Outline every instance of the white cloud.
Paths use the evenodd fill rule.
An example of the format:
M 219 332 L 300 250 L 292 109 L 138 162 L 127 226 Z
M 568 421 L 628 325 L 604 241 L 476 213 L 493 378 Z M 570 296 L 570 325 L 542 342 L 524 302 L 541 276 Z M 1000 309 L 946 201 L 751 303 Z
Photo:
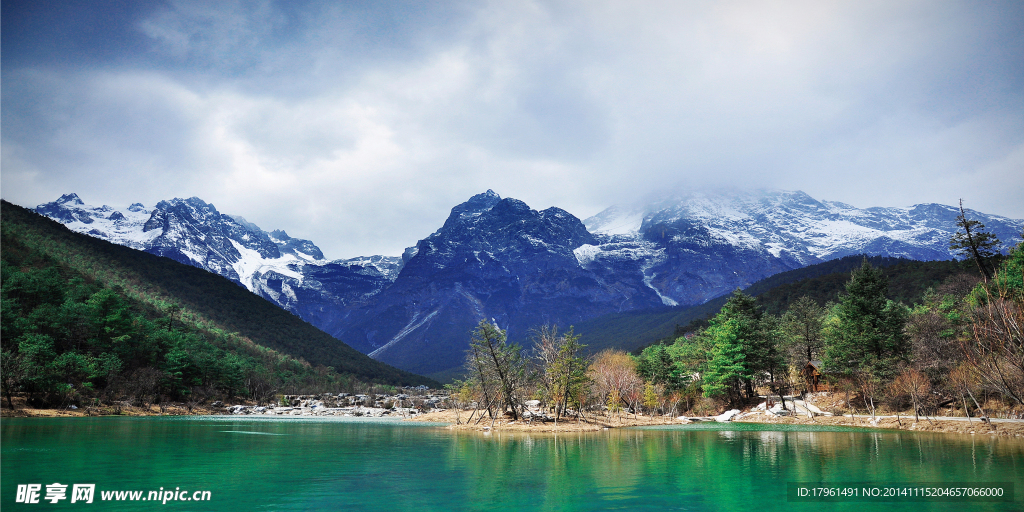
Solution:
M 489 187 L 539 208 L 558 205 L 581 217 L 674 184 L 774 186 L 865 206 L 976 198 L 978 210 L 1024 218 L 1020 149 L 1024 143 L 1024 105 L 1019 66 L 995 50 L 1024 39 L 996 13 L 957 3 L 903 2 L 702 3 L 494 2 L 440 6 L 313 4 L 286 13 L 267 3 L 175 3 L 138 24 L 156 48 L 150 63 L 112 66 L 4 70 L 3 195 L 16 202 L 33 205 L 75 190 L 87 201 L 117 204 L 195 195 L 265 227 L 312 239 L 331 257 L 397 252 L 438 228 L 452 206 Z

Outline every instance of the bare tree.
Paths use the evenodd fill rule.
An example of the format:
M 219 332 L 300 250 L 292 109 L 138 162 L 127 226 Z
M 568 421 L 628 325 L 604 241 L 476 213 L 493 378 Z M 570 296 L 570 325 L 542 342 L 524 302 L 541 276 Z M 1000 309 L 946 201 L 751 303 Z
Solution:
M 975 405 L 981 413 L 983 422 L 989 422 L 988 418 L 984 410 L 977 400 L 973 393 L 971 388 L 976 386 L 979 380 L 976 369 L 967 363 L 963 363 L 949 373 L 949 379 L 960 396 L 969 422 L 971 417 L 968 405 L 966 401 L 966 396 L 971 397 Z
M 252 370 L 247 377 L 245 383 L 245 389 L 250 398 L 259 404 L 268 403 L 273 399 L 277 391 L 273 386 L 269 378 L 263 374 Z
M 537 367 L 535 374 L 537 387 L 542 394 L 543 401 L 546 405 L 556 401 L 552 393 L 555 386 L 553 380 L 554 375 L 545 370 L 554 366 L 558 358 L 558 339 L 557 328 L 549 325 L 544 325 L 535 332 L 534 337 L 533 358 Z
M 965 340 L 962 346 L 968 363 L 974 367 L 981 379 L 986 385 L 1020 404 L 1024 404 L 1024 310 L 1019 302 L 998 297 L 990 297 L 986 304 L 978 307 L 975 312 L 971 336 Z
M 126 376 L 116 376 L 112 378 L 107 390 L 111 399 L 115 400 L 120 399 L 130 406 L 148 406 L 158 394 L 160 381 L 166 374 L 152 367 L 142 367 L 134 370 Z
M 904 372 L 897 376 L 893 382 L 893 386 L 906 395 L 910 397 L 913 405 L 915 417 L 915 422 L 919 421 L 919 412 L 922 406 L 922 402 L 927 396 L 931 389 L 931 385 L 928 379 L 923 374 L 912 368 L 907 368 Z
M 635 364 L 631 357 L 623 351 L 607 350 L 598 354 L 591 365 L 589 371 L 594 383 L 594 390 L 606 403 L 613 392 L 617 403 L 621 403 L 635 412 L 640 399 L 644 381 L 637 374 Z
M 871 412 L 872 421 L 876 420 L 875 407 L 875 397 L 877 396 L 880 382 L 877 376 L 873 372 L 865 370 L 856 373 L 855 378 L 862 395 L 866 408 Z
M 840 378 L 832 388 L 838 390 L 845 392 L 845 404 L 848 409 L 851 416 L 851 421 L 854 417 L 854 413 L 855 411 L 851 397 L 851 393 L 856 389 L 856 386 L 852 379 L 846 378 Z

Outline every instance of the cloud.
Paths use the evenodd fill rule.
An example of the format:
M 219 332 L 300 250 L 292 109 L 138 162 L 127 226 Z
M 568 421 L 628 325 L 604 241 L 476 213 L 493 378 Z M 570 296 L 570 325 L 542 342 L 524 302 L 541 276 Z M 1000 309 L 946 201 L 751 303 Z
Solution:
M 139 29 L 153 41 L 156 49 L 178 59 L 193 58 L 223 65 L 250 62 L 252 56 L 270 36 L 275 25 L 283 22 L 282 16 L 275 15 L 269 1 L 244 2 L 237 0 L 233 1 L 209 2 L 182 0 L 173 0 L 167 7 L 139 24 Z
M 914 2 L 692 2 L 580 2 L 348 3 L 174 2 L 152 8 L 127 27 L 148 40 L 148 47 L 102 65 L 20 64 L 3 72 L 3 197 L 25 204 L 37 204 L 75 190 L 87 201 L 119 204 L 195 195 L 260 225 L 315 240 L 330 257 L 397 252 L 438 228 L 452 206 L 489 187 L 539 208 L 558 205 L 584 218 L 615 202 L 624 202 L 682 183 L 689 187 L 731 185 L 802 189 L 817 197 L 866 206 L 968 200 L 980 210 L 1024 218 L 1019 170 L 1024 134 L 1024 15 L 1018 5 Z

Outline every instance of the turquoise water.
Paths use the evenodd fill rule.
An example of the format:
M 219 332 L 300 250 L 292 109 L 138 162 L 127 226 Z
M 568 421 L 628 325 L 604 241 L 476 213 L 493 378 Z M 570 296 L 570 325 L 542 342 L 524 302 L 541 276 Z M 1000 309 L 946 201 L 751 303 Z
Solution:
M 847 510 L 1024 510 L 1024 442 L 1013 439 L 835 428 L 828 430 L 748 424 L 702 425 L 668 428 L 622 429 L 580 434 L 549 434 L 452 432 L 438 426 L 365 420 L 228 417 L 173 417 L 111 418 L 5 419 L 0 424 L 0 504 L 4 510 L 439 510 L 686 510 L 698 511 Z M 1014 503 L 953 502 L 821 503 L 788 501 L 787 484 L 818 484 L 870 483 L 905 486 L 926 483 L 1009 482 L 1015 486 Z M 209 491 L 209 501 L 103 501 L 102 491 L 157 491 L 161 490 Z M 16 503 L 18 484 L 43 485 L 68 484 L 68 499 L 55 505 L 41 499 L 39 504 Z M 93 504 L 70 503 L 71 484 L 96 484 Z

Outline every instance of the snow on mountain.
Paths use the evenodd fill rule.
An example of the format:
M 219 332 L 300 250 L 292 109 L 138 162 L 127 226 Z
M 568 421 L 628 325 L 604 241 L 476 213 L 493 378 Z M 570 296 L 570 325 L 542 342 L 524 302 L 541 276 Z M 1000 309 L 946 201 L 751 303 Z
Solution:
M 161 233 L 154 231 L 145 231 L 144 227 L 152 213 L 138 202 L 123 210 L 118 210 L 106 205 L 97 207 L 85 205 L 76 193 L 62 195 L 58 200 L 37 207 L 36 212 L 51 218 L 66 225 L 70 230 L 87 234 L 136 249 L 143 250 Z
M 579 247 L 574 251 L 581 266 L 594 270 L 602 268 L 619 276 L 642 274 L 644 284 L 657 292 L 665 304 L 697 304 L 779 272 L 854 254 L 880 255 L 921 260 L 946 260 L 958 256 L 949 250 L 949 239 L 957 229 L 958 208 L 937 204 L 861 209 L 843 203 L 817 200 L 800 191 L 760 190 L 693 191 L 647 204 L 611 207 L 583 222 L 601 243 Z M 1024 221 L 967 210 L 969 218 L 980 220 L 1003 241 L 1004 251 L 1017 243 Z
M 318 258 L 291 249 L 282 254 L 281 248 L 286 247 L 287 243 L 277 243 L 256 226 L 240 218 L 220 214 L 215 207 L 196 198 L 162 201 L 151 210 L 138 203 L 123 209 L 118 209 L 105 205 L 99 207 L 87 205 L 75 194 L 66 194 L 56 201 L 36 207 L 37 212 L 64 223 L 69 229 L 137 249 L 170 256 L 180 261 L 211 270 L 234 280 L 253 290 L 253 278 L 262 271 L 273 270 L 288 274 L 297 274 L 288 267 L 296 264 L 315 263 Z
M 37 212 L 65 224 L 69 229 L 140 250 L 167 257 L 217 273 L 301 316 L 307 307 L 315 311 L 310 318 L 334 315 L 340 309 L 374 294 L 395 279 L 403 263 L 401 257 L 375 256 L 329 261 L 312 241 L 290 237 L 284 230 L 265 231 L 241 217 L 221 214 L 213 205 L 196 198 L 164 200 L 151 209 L 137 202 L 124 209 L 87 205 L 73 192 L 36 208 Z
M 616 205 L 604 210 L 596 215 L 584 220 L 584 224 L 591 233 L 604 235 L 629 234 L 638 233 L 647 212 L 644 207 L 627 208 Z
M 627 235 L 639 240 L 645 231 L 656 225 L 673 225 L 683 222 L 702 225 L 712 240 L 747 249 L 767 252 L 776 257 L 792 257 L 805 265 L 853 254 L 872 251 L 872 247 L 886 245 L 896 251 L 884 255 L 928 260 L 953 258 L 957 256 L 947 248 L 950 237 L 956 230 L 957 207 L 929 204 L 900 207 L 859 209 L 843 203 L 817 200 L 800 191 L 762 190 L 735 191 L 696 191 L 647 205 L 629 208 L 614 206 L 583 221 L 594 234 Z M 1019 233 L 1022 221 L 968 210 L 969 217 L 981 220 L 1003 240 L 1005 248 L 1012 246 Z
M 403 257 L 375 255 L 371 256 L 359 257 L 342 260 L 335 260 L 334 263 L 351 267 L 369 267 L 374 269 L 390 281 L 394 281 L 397 277 L 404 264 Z

